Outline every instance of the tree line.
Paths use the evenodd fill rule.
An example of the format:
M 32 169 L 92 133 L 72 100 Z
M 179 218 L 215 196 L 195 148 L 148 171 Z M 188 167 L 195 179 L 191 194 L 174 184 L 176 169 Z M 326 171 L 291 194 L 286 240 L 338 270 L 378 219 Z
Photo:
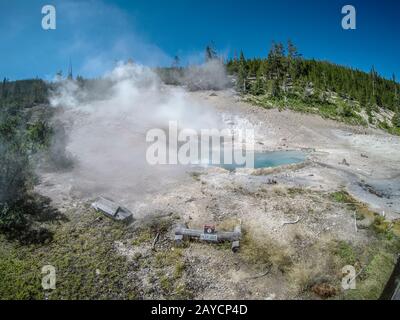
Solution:
M 52 128 L 44 118 L 33 118 L 32 107 L 38 104 L 46 103 L 48 98 L 48 86 L 43 80 L 27 80 L 10 82 L 6 78 L 0 86 L 0 232 L 10 238 L 17 239 L 23 242 L 42 241 L 50 237 L 50 231 L 33 222 L 49 212 L 43 209 L 43 200 L 34 195 L 33 190 L 36 179 L 34 167 L 35 163 L 35 155 L 48 149 L 50 145 L 53 132 Z
M 336 93 L 345 99 L 358 101 L 361 107 L 365 109 L 370 118 L 371 111 L 380 108 L 388 109 L 394 112 L 393 124 L 400 127 L 399 107 L 400 103 L 400 85 L 394 76 L 389 80 L 379 75 L 373 66 L 369 73 L 324 61 L 310 60 L 304 59 L 290 39 L 285 47 L 282 43 L 273 43 L 266 59 L 257 58 L 246 59 L 242 50 L 238 58 L 237 56 L 227 62 L 228 73 L 236 76 L 236 89 L 243 94 L 262 95 L 268 95 L 274 98 L 284 98 L 301 93 L 307 98 L 317 93 L 322 103 L 329 93 Z

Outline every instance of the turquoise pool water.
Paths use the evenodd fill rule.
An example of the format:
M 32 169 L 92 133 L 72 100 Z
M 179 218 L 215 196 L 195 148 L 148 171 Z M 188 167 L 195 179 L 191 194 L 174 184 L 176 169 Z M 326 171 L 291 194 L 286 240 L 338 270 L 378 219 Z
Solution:
M 270 152 L 255 152 L 254 157 L 254 168 L 257 169 L 262 168 L 275 167 L 283 165 L 294 164 L 303 162 L 306 158 L 306 153 L 299 151 L 272 151 Z M 216 166 L 224 168 L 228 170 L 234 170 L 238 168 L 244 168 L 246 165 L 228 164 L 220 164 Z

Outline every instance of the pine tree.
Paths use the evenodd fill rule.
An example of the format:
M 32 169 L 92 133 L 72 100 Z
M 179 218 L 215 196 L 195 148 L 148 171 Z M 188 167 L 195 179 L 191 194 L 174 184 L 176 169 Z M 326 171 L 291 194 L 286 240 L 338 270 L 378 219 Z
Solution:
M 394 97 L 393 102 L 394 110 L 398 110 L 400 107 L 400 100 L 398 90 L 398 86 L 397 86 L 395 74 L 392 75 L 392 79 L 394 86 Z
M 267 59 L 268 63 L 269 71 L 269 75 L 270 79 L 283 79 L 284 75 L 286 74 L 285 57 L 285 52 L 284 47 L 281 43 L 277 43 L 273 42 Z
M 275 98 L 280 98 L 281 96 L 281 89 L 279 79 L 274 79 L 273 81 L 272 79 L 272 84 L 271 95 Z
M 179 68 L 180 64 L 180 59 L 178 55 L 175 55 L 172 63 L 172 68 Z
M 372 102 L 375 103 L 376 103 L 376 72 L 374 66 L 372 66 L 370 73 L 372 88 Z
M 256 80 L 257 81 L 253 82 L 251 90 L 253 95 L 260 95 L 264 93 L 261 68 L 259 68 L 256 75 Z
M 213 60 L 218 58 L 217 53 L 215 49 L 214 43 L 212 42 L 208 45 L 207 46 L 205 52 L 205 58 L 206 62 Z
M 296 47 L 290 39 L 289 39 L 287 44 L 288 56 L 289 59 L 296 59 L 300 57 L 301 56 L 298 52 Z
M 298 51 L 296 47 L 292 42 L 291 40 L 288 40 L 287 46 L 288 54 L 288 58 L 287 56 L 288 62 L 288 71 L 293 79 L 297 79 L 299 71 L 298 64 L 299 66 L 299 60 L 301 59 L 301 55 Z
M 246 89 L 246 83 L 247 75 L 246 66 L 246 62 L 243 51 L 242 50 L 240 54 L 239 63 L 238 72 L 236 85 L 239 92 L 241 92 L 245 93 Z
M 3 79 L 2 88 L 2 98 L 5 99 L 7 98 L 7 79 L 5 78 Z

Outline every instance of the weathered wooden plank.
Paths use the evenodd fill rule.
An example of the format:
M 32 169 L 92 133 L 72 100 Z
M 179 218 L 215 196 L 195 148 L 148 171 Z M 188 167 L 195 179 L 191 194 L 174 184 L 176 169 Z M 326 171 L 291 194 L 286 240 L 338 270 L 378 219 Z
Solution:
M 129 220 L 133 219 L 132 214 L 129 210 L 125 208 L 120 206 L 111 200 L 107 199 L 103 197 L 99 197 L 92 205 L 92 206 L 95 210 L 103 212 L 106 215 L 114 219 L 119 220 L 125 220 L 129 219 Z
M 120 207 L 120 206 L 113 202 L 105 198 L 101 197 L 99 197 L 92 205 L 96 210 L 100 210 L 109 215 L 114 216 L 116 215 Z

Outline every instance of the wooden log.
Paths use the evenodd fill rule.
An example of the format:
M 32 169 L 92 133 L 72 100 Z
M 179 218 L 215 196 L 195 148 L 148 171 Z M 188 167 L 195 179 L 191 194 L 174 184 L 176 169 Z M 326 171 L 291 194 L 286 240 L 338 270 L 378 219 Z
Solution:
M 292 221 L 286 221 L 282 223 L 282 227 L 283 226 L 290 224 L 297 224 L 301 219 L 299 215 L 296 220 Z
M 204 234 L 203 230 L 183 228 L 179 227 L 175 229 L 175 235 L 181 235 L 184 237 L 193 238 L 197 238 L 203 240 L 215 242 L 234 241 L 240 240 L 241 234 L 240 229 L 235 229 L 235 231 L 231 232 L 224 232 L 218 231 L 213 234 Z
M 237 252 L 240 248 L 241 228 L 241 224 L 236 226 L 233 232 L 218 231 L 209 233 L 205 230 L 193 229 L 187 228 L 182 224 L 177 226 L 175 229 L 175 243 L 178 247 L 182 244 L 184 239 L 187 238 L 191 239 L 192 238 L 204 241 L 217 243 L 220 242 L 227 242 L 225 241 L 233 242 L 231 248 L 233 252 Z

